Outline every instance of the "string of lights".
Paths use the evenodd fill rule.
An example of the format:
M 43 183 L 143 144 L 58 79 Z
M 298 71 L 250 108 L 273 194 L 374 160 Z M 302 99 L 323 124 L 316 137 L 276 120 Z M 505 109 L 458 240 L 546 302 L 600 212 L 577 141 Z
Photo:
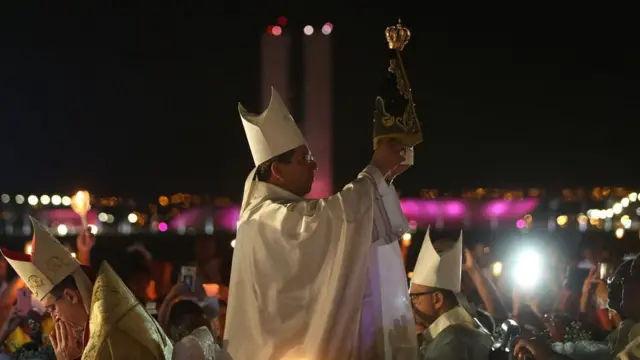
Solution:
M 577 227 L 580 231 L 595 230 L 614 231 L 617 237 L 622 238 L 627 230 L 638 228 L 640 214 L 638 193 L 623 188 L 598 187 L 591 189 L 563 189 L 559 195 L 542 189 L 509 190 L 481 188 L 454 194 L 430 190 L 422 191 L 422 201 L 430 204 L 416 206 L 420 199 L 403 199 L 404 209 L 414 228 L 424 228 L 426 223 L 442 228 L 442 223 L 419 220 L 423 211 L 437 211 L 438 205 L 446 211 L 466 209 L 467 213 L 480 211 L 473 204 L 488 204 L 499 201 L 516 208 L 518 203 L 530 199 L 538 199 L 537 206 L 521 217 L 510 221 L 498 219 L 499 227 L 514 226 L 524 231 L 534 226 L 540 226 L 540 219 L 544 219 L 550 231 L 559 228 Z M 208 207 L 231 213 L 238 204 L 229 198 L 180 193 L 159 196 L 153 201 L 115 196 L 100 196 L 86 193 L 93 209 L 89 214 L 93 232 L 113 231 L 125 233 L 145 231 L 156 232 L 176 231 L 180 233 L 204 232 L 211 233 L 216 219 L 204 221 L 196 227 L 176 225 L 174 220 L 191 209 Z M 64 209 L 73 209 L 73 196 L 60 194 L 0 194 L 0 220 L 7 226 L 20 227 L 29 214 Z M 57 224 L 51 220 L 52 226 L 61 236 L 75 234 L 74 225 L 61 221 Z M 223 228 L 234 232 L 233 215 L 225 216 Z M 478 222 L 466 223 L 455 226 L 474 227 Z M 456 219 L 444 219 L 445 223 L 453 224 Z M 221 217 L 209 212 L 208 218 Z M 452 210 L 453 202 L 460 203 L 457 208 Z M 485 216 L 492 216 L 490 211 Z

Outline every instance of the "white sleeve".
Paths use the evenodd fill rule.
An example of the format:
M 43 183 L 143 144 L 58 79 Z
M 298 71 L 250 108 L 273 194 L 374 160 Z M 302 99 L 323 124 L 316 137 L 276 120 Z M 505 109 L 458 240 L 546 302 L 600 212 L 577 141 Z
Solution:
M 368 166 L 364 171 L 375 181 L 376 191 L 374 205 L 374 216 L 373 243 L 380 245 L 385 245 L 399 240 L 401 236 L 409 230 L 409 226 L 406 218 L 401 208 L 399 199 L 394 186 L 387 183 L 379 170 L 372 166 Z
M 358 176 L 355 180 L 348 184 L 339 192 L 327 198 L 321 199 L 308 199 L 286 203 L 270 200 L 257 207 L 249 208 L 249 218 L 255 218 L 256 214 L 264 224 L 273 224 L 284 232 L 291 232 L 290 236 L 283 236 L 285 238 L 303 239 L 314 233 L 320 228 L 330 228 L 334 225 L 338 225 L 337 221 L 346 224 L 359 223 L 368 218 L 372 219 L 370 244 L 381 246 L 397 242 L 410 229 L 407 220 L 401 208 L 399 199 L 393 185 L 388 184 L 380 171 L 373 166 L 367 166 Z

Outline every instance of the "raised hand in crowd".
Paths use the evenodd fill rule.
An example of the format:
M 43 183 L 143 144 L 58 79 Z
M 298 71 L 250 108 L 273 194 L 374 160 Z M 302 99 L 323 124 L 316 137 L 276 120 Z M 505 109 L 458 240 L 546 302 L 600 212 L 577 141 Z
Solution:
M 95 244 L 97 238 L 92 233 L 89 227 L 80 232 L 76 240 L 76 244 L 78 251 L 78 260 L 81 264 L 86 265 L 90 265 L 90 254 L 91 250 Z

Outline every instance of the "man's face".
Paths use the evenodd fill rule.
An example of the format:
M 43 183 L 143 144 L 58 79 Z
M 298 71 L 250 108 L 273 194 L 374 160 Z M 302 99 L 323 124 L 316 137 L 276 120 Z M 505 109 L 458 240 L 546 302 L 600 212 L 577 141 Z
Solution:
M 84 326 L 85 324 L 87 314 L 80 297 L 80 293 L 76 290 L 72 289 L 66 289 L 61 297 L 56 297 L 49 293 L 41 301 L 43 306 L 51 315 L 55 321 L 61 320 L 76 326 Z
M 424 331 L 426 327 L 430 326 L 437 318 L 442 304 L 439 300 L 440 297 L 434 289 L 426 286 L 415 284 L 411 284 L 409 293 L 417 331 L 420 332 Z
M 317 164 L 306 146 L 302 145 L 295 149 L 290 163 L 274 163 L 276 174 L 285 185 L 286 188 L 293 193 L 299 196 L 304 196 L 310 192 L 311 190 L 314 179 L 314 174 L 317 169 Z
M 636 321 L 640 321 L 640 313 L 638 304 L 640 301 L 640 261 L 637 256 L 633 261 L 630 272 L 627 276 L 623 277 L 623 293 L 621 306 L 624 313 L 632 319 Z

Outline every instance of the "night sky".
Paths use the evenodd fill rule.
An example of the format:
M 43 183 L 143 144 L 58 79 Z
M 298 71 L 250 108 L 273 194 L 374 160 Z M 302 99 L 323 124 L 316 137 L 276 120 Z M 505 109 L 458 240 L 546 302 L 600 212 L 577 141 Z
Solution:
M 242 15 L 223 13 L 223 5 L 154 5 L 148 9 L 108 9 L 86 4 L 73 10 L 47 5 L 4 11 L 0 25 L 2 52 L 0 62 L 0 193 L 69 193 L 81 187 L 102 195 L 152 196 L 180 191 L 226 195 L 239 199 L 244 179 L 253 164 L 237 111 L 238 100 L 259 113 L 259 41 L 267 26 L 284 14 L 290 21 L 285 31 L 300 34 L 307 23 L 319 26 L 330 20 L 334 25 L 335 185 L 347 183 L 369 160 L 374 99 L 387 63 L 383 28 L 396 22 L 393 12 L 362 8 L 325 12 L 274 7 Z M 527 186 L 553 187 L 604 185 L 640 185 L 635 157 L 640 128 L 640 45 L 637 28 L 614 15 L 539 15 L 493 11 L 466 16 L 417 8 L 399 15 L 414 34 L 403 54 L 426 141 L 416 148 L 416 166 L 396 181 L 406 195 L 417 195 L 420 188 L 461 189 L 483 186 L 516 188 Z

